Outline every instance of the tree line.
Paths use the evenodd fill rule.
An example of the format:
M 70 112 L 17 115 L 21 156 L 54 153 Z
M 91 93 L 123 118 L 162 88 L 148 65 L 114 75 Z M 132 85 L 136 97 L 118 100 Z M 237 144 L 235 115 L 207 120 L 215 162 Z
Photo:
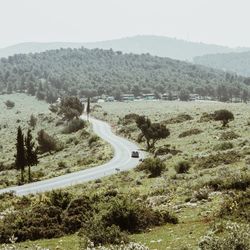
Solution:
M 229 101 L 233 98 L 249 99 L 249 83 L 246 78 L 233 74 L 227 73 L 222 71 L 167 58 L 162 58 L 145 54 L 140 55 L 132 54 L 125 54 L 111 50 L 106 50 L 96 49 L 90 50 L 83 48 L 78 49 L 61 49 L 26 55 L 22 54 L 0 59 L 0 93 L 24 92 L 30 95 L 34 95 L 40 100 L 44 100 L 50 103 L 55 102 L 58 97 L 68 95 L 82 97 L 88 97 L 99 96 L 103 94 L 114 96 L 119 101 L 122 94 L 129 93 L 139 96 L 143 94 L 153 93 L 157 96 L 164 93 L 176 92 L 181 96 L 186 93 L 196 93 L 202 96 L 209 96 L 222 101 Z

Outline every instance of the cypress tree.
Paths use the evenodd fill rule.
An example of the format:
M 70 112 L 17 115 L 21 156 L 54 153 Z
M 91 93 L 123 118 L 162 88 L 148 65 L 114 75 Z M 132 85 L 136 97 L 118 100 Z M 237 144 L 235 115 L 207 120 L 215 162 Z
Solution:
M 24 183 L 24 174 L 26 163 L 26 157 L 24 143 L 24 138 L 21 127 L 19 125 L 17 135 L 16 149 L 15 162 L 16 169 L 21 171 L 21 183 Z
M 35 143 L 31 140 L 33 139 L 32 136 L 30 128 L 27 133 L 27 135 L 25 139 L 26 153 L 26 164 L 28 167 L 28 178 L 30 183 L 32 181 L 31 174 L 31 166 L 37 165 L 39 161 L 38 160 L 37 153 L 37 149 L 35 147 Z
M 88 97 L 87 104 L 87 108 L 86 112 L 87 110 L 87 116 L 89 120 L 90 108 L 90 97 Z

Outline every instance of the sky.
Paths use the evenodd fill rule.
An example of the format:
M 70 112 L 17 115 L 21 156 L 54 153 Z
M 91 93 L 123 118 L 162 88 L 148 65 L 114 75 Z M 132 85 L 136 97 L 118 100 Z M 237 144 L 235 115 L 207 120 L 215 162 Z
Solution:
M 53 42 L 57 41 L 66 42 L 87 42 L 107 40 L 138 35 L 155 35 L 173 37 L 193 41 L 214 44 L 226 45 L 232 47 L 245 46 L 250 48 L 250 34 L 248 25 L 250 21 L 249 8 L 250 10 L 250 0 L 0 0 L 0 47 L 4 47 L 23 42 Z

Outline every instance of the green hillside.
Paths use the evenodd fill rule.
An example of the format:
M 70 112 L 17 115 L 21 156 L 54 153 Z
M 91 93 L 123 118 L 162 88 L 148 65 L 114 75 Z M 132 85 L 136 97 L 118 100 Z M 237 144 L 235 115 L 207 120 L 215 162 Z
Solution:
M 103 94 L 114 95 L 118 100 L 123 93 L 131 93 L 137 95 L 154 92 L 158 94 L 171 91 L 186 91 L 214 97 L 221 99 L 221 95 L 226 92 L 229 97 L 236 96 L 240 96 L 247 87 L 243 77 L 227 74 L 222 71 L 211 69 L 209 68 L 167 58 L 162 58 L 145 54 L 141 55 L 129 54 L 125 54 L 111 50 L 104 50 L 96 49 L 90 50 L 82 48 L 78 49 L 61 49 L 26 55 L 22 54 L 13 56 L 8 58 L 2 58 L 0 62 L 0 92 L 5 92 L 10 93 L 13 91 L 26 92 L 32 95 L 37 95 L 38 99 L 45 99 L 49 102 L 53 102 L 60 95 L 66 94 L 84 96 L 95 96 Z

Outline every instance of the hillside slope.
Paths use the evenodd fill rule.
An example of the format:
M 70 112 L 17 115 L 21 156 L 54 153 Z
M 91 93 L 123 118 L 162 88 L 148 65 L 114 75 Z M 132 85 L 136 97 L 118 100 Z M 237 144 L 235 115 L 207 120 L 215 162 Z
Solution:
M 235 72 L 236 73 L 245 76 L 250 76 L 250 51 L 246 52 L 236 53 L 221 54 L 211 55 L 207 55 L 195 58 L 194 61 L 196 63 L 215 68 L 220 69 L 227 71 Z
M 144 93 L 156 92 L 160 94 L 169 91 L 176 91 L 180 92 L 183 89 L 193 92 L 202 92 L 207 95 L 214 96 L 218 85 L 222 85 L 236 87 L 241 90 L 247 86 L 243 83 L 245 78 L 226 74 L 222 71 L 212 69 L 201 66 L 197 66 L 192 64 L 167 58 L 154 57 L 147 54 L 142 55 L 124 54 L 110 50 L 102 50 L 98 49 L 90 50 L 82 48 L 80 49 L 62 49 L 27 55 L 16 55 L 7 59 L 3 58 L 0 62 L 0 92 L 25 91 L 32 95 L 37 94 L 38 99 L 43 99 L 47 98 L 49 102 L 56 98 L 59 93 L 84 96 L 95 96 L 103 94 L 113 95 L 118 99 L 121 94 L 130 93 L 137 95 Z
M 0 57 L 6 57 L 11 56 L 15 54 L 26 53 L 24 54 L 30 53 L 43 52 L 49 50 L 64 48 L 78 48 L 83 47 L 91 49 L 96 48 L 105 49 L 109 49 L 111 48 L 116 51 L 123 51 L 121 52 L 140 54 L 145 53 L 149 53 L 153 55 L 164 57 L 169 57 L 174 59 L 183 60 L 187 60 L 192 61 L 193 57 L 200 56 L 207 54 L 224 53 L 243 51 L 247 50 L 247 48 L 241 48 L 235 49 L 223 46 L 213 45 L 209 44 L 185 41 L 185 40 L 178 39 L 160 36 L 142 35 L 144 36 L 137 36 L 106 41 L 95 42 L 89 43 L 73 43 L 65 42 L 43 43 L 23 43 L 15 45 L 0 49 Z

